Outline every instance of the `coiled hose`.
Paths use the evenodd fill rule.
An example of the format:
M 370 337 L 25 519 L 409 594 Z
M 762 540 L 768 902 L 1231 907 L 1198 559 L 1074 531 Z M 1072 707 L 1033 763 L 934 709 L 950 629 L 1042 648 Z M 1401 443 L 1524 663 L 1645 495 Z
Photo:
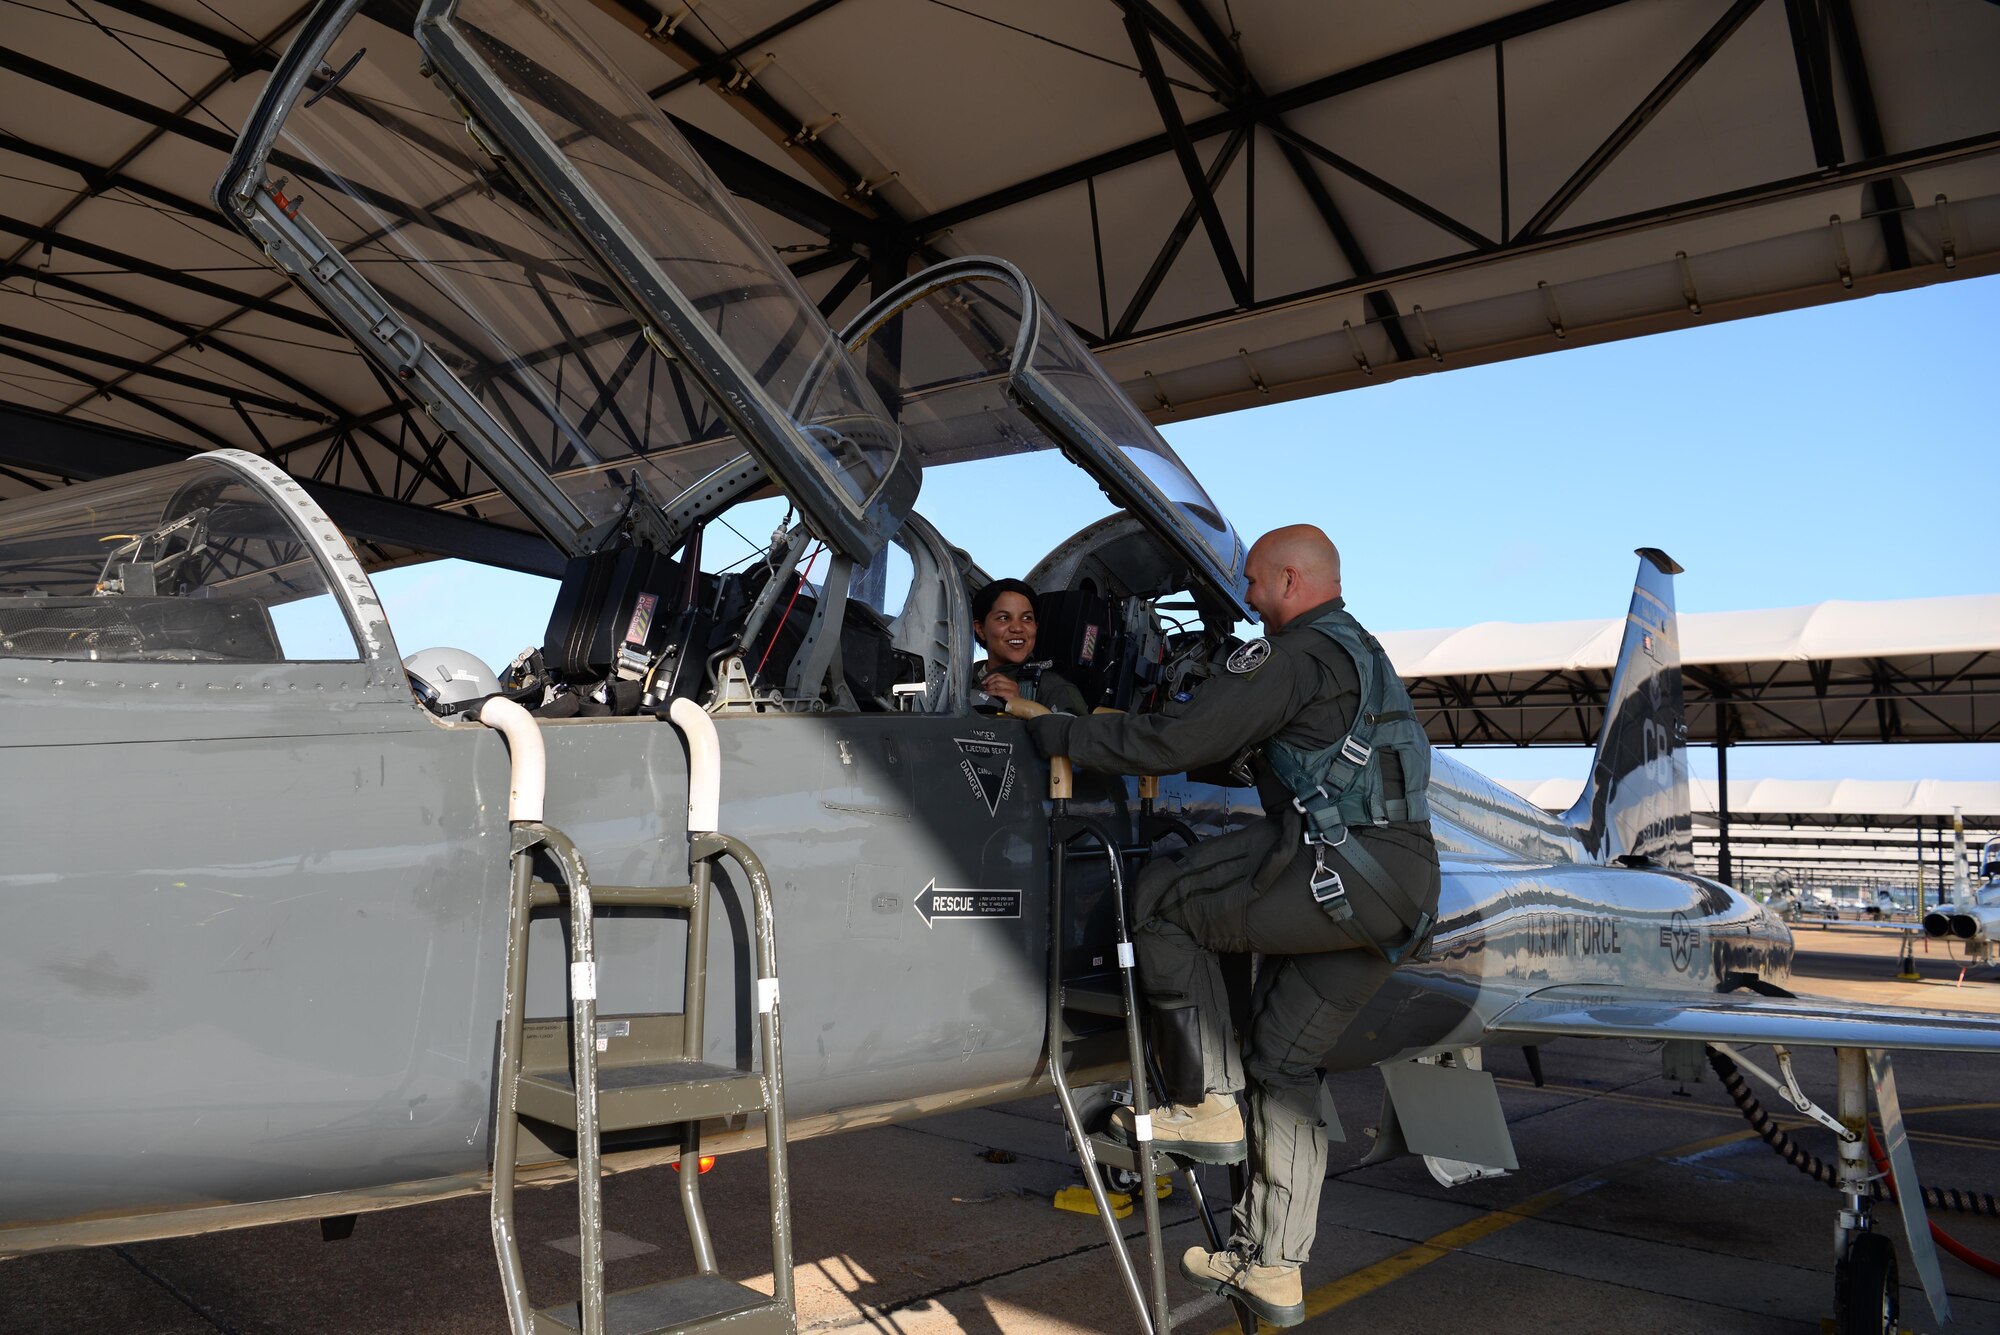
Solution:
M 1798 1144 L 1764 1109 L 1735 1063 L 1726 1055 L 1709 1046 L 1708 1059 L 1726 1091 L 1760 1138 L 1786 1161 L 1811 1178 L 1831 1187 L 1838 1185 L 1836 1169 Z M 1927 1208 L 2000 1218 L 2000 1201 L 1991 1193 L 1925 1186 L 1921 1192 Z M 1870 1193 L 1876 1200 L 1891 1195 L 1879 1178 L 1868 1183 Z

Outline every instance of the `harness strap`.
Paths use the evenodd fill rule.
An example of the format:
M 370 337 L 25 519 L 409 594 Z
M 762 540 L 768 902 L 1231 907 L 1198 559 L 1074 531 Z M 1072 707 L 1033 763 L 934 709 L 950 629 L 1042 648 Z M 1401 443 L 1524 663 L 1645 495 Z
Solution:
M 1429 936 L 1434 923 L 1432 914 L 1419 908 L 1377 858 L 1369 852 L 1358 838 L 1347 837 L 1339 850 L 1352 871 L 1371 888 L 1409 933 L 1404 940 L 1393 947 L 1386 947 L 1369 939 L 1371 946 L 1392 964 L 1399 962 L 1405 954 L 1419 947 Z

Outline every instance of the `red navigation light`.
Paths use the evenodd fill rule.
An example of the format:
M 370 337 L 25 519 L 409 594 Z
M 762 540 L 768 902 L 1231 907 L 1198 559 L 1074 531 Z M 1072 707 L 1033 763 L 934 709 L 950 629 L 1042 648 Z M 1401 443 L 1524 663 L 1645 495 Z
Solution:
M 715 1166 L 716 1156 L 712 1155 L 701 1155 L 698 1161 L 698 1175 L 707 1173 Z M 681 1168 L 680 1160 L 676 1160 L 671 1165 L 675 1172 L 679 1172 Z

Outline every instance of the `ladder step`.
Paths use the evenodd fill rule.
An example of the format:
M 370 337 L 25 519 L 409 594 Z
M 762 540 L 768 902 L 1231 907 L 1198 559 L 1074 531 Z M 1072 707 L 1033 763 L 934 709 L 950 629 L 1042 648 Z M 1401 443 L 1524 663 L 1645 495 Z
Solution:
M 1081 1013 L 1122 1019 L 1126 1012 L 1122 983 L 1116 971 L 1082 976 L 1064 981 L 1062 992 L 1062 1002 L 1064 1009 Z
M 593 908 L 641 907 L 692 909 L 698 892 L 690 885 L 659 887 L 634 887 L 601 885 L 592 887 Z M 531 883 L 530 906 L 536 908 L 553 906 L 563 901 L 564 893 L 557 885 L 538 880 Z
M 767 1109 L 763 1076 L 700 1062 L 675 1061 L 598 1068 L 599 1131 L 606 1132 L 701 1121 Z M 576 1130 L 576 1090 L 570 1073 L 524 1073 L 517 1082 L 516 1112 L 559 1127 Z
M 663 1331 L 684 1335 L 725 1330 L 735 1335 L 785 1335 L 791 1328 L 786 1310 L 771 1297 L 717 1275 L 696 1275 L 605 1295 L 605 1335 L 660 1335 Z M 579 1304 L 573 1303 L 536 1313 L 535 1327 L 538 1333 L 581 1330 Z
M 1111 1168 L 1134 1172 L 1138 1172 L 1138 1156 L 1133 1148 L 1102 1133 L 1090 1136 L 1093 1154 L 1097 1162 Z

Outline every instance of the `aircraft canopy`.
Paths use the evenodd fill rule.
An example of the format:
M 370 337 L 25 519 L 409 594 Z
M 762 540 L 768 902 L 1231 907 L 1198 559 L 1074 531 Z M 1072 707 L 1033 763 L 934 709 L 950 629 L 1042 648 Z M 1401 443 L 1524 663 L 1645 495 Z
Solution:
M 887 414 L 803 291 L 680 135 L 562 17 L 532 4 L 450 0 L 425 6 L 416 28 L 423 50 L 361 13 L 358 1 L 322 10 L 266 89 L 218 197 L 304 283 L 367 354 L 407 383 L 476 458 L 496 488 L 566 551 L 582 550 L 592 529 L 619 514 L 637 481 L 658 501 L 675 495 L 747 446 L 827 541 L 861 559 L 880 549 L 914 496 L 917 481 Z

